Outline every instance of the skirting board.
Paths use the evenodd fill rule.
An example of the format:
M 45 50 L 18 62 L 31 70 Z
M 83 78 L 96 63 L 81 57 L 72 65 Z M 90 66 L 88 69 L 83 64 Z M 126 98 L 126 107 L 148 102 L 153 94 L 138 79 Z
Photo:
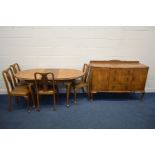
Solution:
M 144 91 L 147 93 L 154 93 L 155 91 L 155 89 L 148 88 Z M 7 90 L 5 89 L 0 89 L 0 94 L 7 94 Z M 63 91 L 60 91 L 60 93 L 65 93 L 65 90 L 61 90 Z M 79 91 L 79 93 L 82 93 L 82 91 Z

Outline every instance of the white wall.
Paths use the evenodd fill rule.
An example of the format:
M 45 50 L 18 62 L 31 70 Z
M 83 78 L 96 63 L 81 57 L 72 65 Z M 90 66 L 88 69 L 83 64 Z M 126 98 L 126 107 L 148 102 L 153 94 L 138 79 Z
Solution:
M 150 68 L 146 86 L 146 91 L 154 91 L 155 85 L 155 44 L 155 27 L 94 27 L 90 26 L 86 27 L 47 27 L 0 27 L 0 72 L 11 64 L 17 62 L 18 62 L 23 69 L 33 68 L 40 67 L 49 67 L 56 68 L 60 67 L 65 68 L 75 68 L 79 69 L 82 68 L 83 64 L 92 60 L 107 60 L 111 59 L 130 60 L 138 60 L 145 64 L 147 64 Z M 0 75 L 0 92 L 4 91 L 5 87 L 3 82 L 2 75 Z

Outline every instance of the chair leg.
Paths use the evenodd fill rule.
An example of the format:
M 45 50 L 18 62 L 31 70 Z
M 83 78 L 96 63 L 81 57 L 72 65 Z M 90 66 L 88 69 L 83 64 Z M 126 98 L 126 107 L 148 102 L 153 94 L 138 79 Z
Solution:
M 74 103 L 77 104 L 77 90 L 78 89 L 74 88 Z
M 90 93 L 87 85 L 86 87 L 88 98 L 89 101 L 90 99 Z
M 10 96 L 8 96 L 8 111 L 11 112 L 12 108 L 12 97 Z
M 56 103 L 55 94 L 53 94 L 53 111 L 56 111 Z
M 58 102 L 58 98 L 59 90 L 58 86 L 56 86 L 56 99 Z
M 37 106 L 36 110 L 39 111 L 40 111 L 40 106 L 39 95 L 37 93 Z
M 84 87 L 82 87 L 83 95 L 85 92 Z
M 30 101 L 29 96 L 24 96 L 26 102 L 28 107 L 28 112 L 30 112 L 31 111 L 29 101 Z
M 59 94 L 59 89 L 57 85 L 56 86 L 57 94 Z
M 35 102 L 34 95 L 32 91 L 32 87 L 29 88 L 32 100 L 32 105 L 34 109 L 35 107 Z
M 19 97 L 17 96 L 16 95 L 15 100 L 16 104 L 20 103 L 19 102 Z

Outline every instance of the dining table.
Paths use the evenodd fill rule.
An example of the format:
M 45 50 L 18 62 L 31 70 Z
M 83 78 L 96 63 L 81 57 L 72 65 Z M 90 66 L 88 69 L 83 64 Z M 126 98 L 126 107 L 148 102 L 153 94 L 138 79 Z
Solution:
M 34 82 L 35 79 L 34 74 L 37 72 L 42 73 L 46 73 L 50 72 L 54 74 L 54 77 L 55 81 L 59 83 L 59 82 L 63 83 L 66 87 L 66 106 L 68 107 L 70 106 L 69 101 L 70 95 L 70 91 L 72 82 L 73 82 L 77 79 L 83 76 L 84 75 L 83 71 L 75 69 L 71 69 L 57 68 L 36 68 L 34 69 L 29 69 L 20 71 L 15 74 L 15 77 L 20 80 L 23 80 L 29 82 Z

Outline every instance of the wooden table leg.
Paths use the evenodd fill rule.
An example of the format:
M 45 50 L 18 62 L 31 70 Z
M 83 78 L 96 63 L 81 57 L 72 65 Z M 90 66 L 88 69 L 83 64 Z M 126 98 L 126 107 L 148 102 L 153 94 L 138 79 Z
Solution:
M 69 107 L 70 106 L 69 103 L 70 92 L 71 82 L 65 82 L 66 88 L 66 106 Z
M 32 100 L 32 107 L 35 108 L 35 102 L 34 95 L 32 89 L 33 84 L 30 84 L 28 85 L 31 96 Z

